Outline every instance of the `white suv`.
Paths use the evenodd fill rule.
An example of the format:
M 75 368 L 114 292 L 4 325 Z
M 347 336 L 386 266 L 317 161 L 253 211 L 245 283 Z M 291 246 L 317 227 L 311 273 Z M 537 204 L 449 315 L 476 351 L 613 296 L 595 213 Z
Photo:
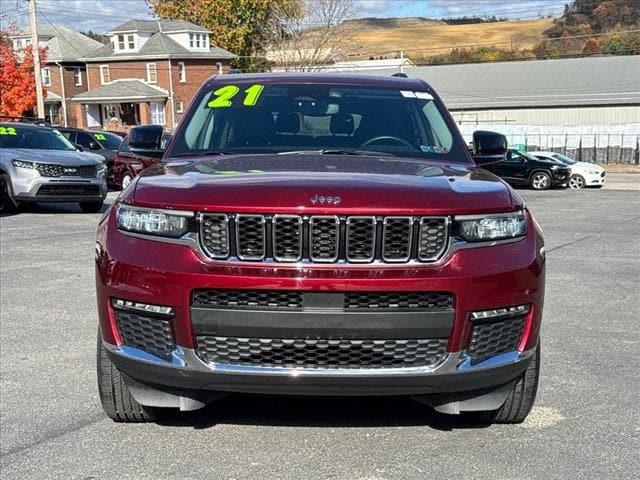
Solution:
M 52 128 L 30 124 L 29 123 L 0 123 L 0 210 L 9 210 L 24 202 L 78 202 L 82 210 L 88 212 L 97 212 L 101 210 L 107 191 L 104 158 L 99 155 L 80 151 L 59 132 Z
M 530 152 L 538 158 L 543 159 L 549 159 L 559 161 L 563 163 L 571 168 L 571 176 L 569 180 L 569 187 L 573 189 L 581 189 L 587 187 L 601 187 L 605 184 L 606 178 L 606 173 L 605 169 L 598 165 L 585 162 L 578 162 L 562 154 L 546 151 L 541 151 L 537 152 Z

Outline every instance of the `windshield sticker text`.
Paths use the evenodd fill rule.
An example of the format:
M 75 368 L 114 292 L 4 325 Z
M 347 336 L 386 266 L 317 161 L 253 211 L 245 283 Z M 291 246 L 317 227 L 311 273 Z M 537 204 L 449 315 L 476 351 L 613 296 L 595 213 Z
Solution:
M 234 99 L 240 91 L 240 88 L 236 85 L 226 85 L 212 92 L 212 98 L 207 104 L 207 108 L 226 108 L 239 105 L 250 107 L 257 104 L 264 89 L 264 86 L 259 84 L 255 84 L 244 90 L 245 96 L 241 103 Z

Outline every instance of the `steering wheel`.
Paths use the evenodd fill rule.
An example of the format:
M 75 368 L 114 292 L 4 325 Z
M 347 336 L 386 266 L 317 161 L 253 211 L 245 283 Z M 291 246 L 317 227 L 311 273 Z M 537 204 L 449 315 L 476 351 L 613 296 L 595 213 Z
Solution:
M 393 136 L 388 136 L 384 135 L 382 136 L 377 136 L 370 139 L 362 143 L 361 147 L 365 147 L 373 143 L 378 142 L 382 140 L 391 140 L 411 148 L 414 148 L 408 141 L 402 138 L 397 137 Z

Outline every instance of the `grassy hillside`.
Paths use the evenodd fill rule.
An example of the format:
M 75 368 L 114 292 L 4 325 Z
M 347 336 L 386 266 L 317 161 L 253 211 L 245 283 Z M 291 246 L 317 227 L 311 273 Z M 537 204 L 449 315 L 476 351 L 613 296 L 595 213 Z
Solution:
M 409 21 L 381 22 L 377 23 L 365 18 L 363 22 L 353 22 L 357 28 L 354 40 L 346 53 L 362 53 L 364 58 L 374 55 L 392 55 L 384 52 L 404 50 L 406 55 L 417 56 L 425 56 L 448 52 L 452 46 L 461 46 L 482 43 L 507 43 L 501 48 L 509 48 L 512 41 L 515 49 L 530 49 L 541 40 L 543 31 L 552 25 L 552 19 L 542 19 L 459 25 L 448 25 L 441 22 L 416 19 L 405 19 Z M 419 49 L 434 49 L 420 52 Z

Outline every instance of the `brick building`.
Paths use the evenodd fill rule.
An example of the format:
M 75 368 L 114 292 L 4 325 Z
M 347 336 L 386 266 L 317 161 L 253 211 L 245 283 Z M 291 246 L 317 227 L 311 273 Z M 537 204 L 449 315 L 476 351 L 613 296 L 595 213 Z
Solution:
M 40 47 L 47 49 L 46 63 L 42 65 L 42 72 L 43 88 L 45 92 L 45 116 L 52 124 L 68 126 L 77 124 L 76 111 L 70 98 L 87 91 L 88 86 L 85 63 L 79 59 L 104 46 L 103 44 L 64 26 L 54 26 L 38 25 L 38 43 Z M 15 51 L 21 56 L 27 46 L 31 44 L 31 32 L 29 28 L 18 34 L 10 37 Z
M 105 45 L 82 58 L 86 65 L 89 89 L 73 97 L 79 127 L 87 128 L 107 128 L 111 130 L 126 130 L 135 124 L 160 124 L 171 130 L 176 126 L 188 103 L 205 79 L 216 73 L 227 73 L 235 55 L 223 49 L 209 45 L 209 31 L 189 22 L 181 21 L 160 21 L 132 20 L 121 25 L 107 33 L 111 40 L 109 45 Z

